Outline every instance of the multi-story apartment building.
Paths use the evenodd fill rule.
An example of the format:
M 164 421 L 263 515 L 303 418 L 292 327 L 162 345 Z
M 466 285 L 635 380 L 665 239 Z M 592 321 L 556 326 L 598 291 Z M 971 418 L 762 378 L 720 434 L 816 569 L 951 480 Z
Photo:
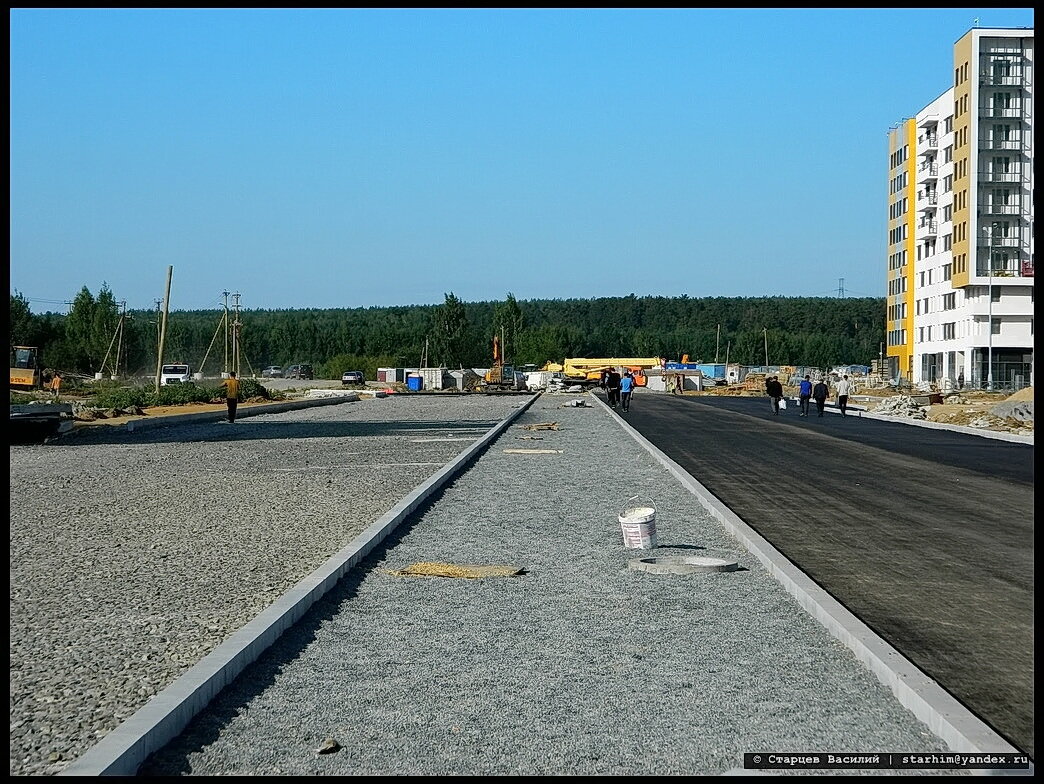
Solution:
M 974 28 L 954 44 L 953 85 L 914 116 L 902 121 L 889 132 L 887 347 L 891 375 L 913 382 L 948 382 L 978 387 L 1028 386 L 1033 384 L 1033 117 L 1033 30 L 1028 28 Z

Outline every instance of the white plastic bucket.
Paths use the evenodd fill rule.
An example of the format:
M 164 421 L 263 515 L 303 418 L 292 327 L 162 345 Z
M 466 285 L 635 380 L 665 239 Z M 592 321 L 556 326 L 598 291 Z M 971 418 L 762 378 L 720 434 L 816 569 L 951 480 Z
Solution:
M 650 505 L 627 509 L 618 516 L 620 524 L 625 548 L 632 549 L 654 549 L 657 545 L 657 540 L 655 518 L 655 509 Z

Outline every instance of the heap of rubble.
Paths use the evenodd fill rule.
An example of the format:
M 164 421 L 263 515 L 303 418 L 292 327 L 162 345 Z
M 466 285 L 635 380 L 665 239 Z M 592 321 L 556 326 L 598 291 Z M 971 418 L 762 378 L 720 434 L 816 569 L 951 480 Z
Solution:
M 897 395 L 882 399 L 875 408 L 871 409 L 872 413 L 919 419 L 927 419 L 928 411 L 917 403 L 909 395 Z

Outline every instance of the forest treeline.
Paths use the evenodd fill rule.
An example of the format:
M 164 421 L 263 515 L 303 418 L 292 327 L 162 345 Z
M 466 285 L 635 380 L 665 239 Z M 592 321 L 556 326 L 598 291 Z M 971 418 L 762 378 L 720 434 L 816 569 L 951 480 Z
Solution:
M 252 374 L 269 365 L 312 364 L 318 377 L 338 378 L 344 369 L 362 369 L 371 380 L 379 366 L 419 366 L 426 355 L 428 366 L 487 367 L 492 363 L 492 337 L 502 335 L 505 360 L 516 365 L 561 362 L 565 357 L 689 357 L 693 361 L 727 361 L 750 365 L 765 365 L 767 341 L 768 363 L 825 367 L 843 364 L 868 364 L 879 356 L 885 336 L 885 298 L 628 296 L 585 299 L 518 300 L 509 292 L 502 301 L 465 302 L 448 292 L 442 304 L 335 309 L 240 310 L 241 373 Z M 18 292 L 11 296 L 10 335 L 12 345 L 39 346 L 45 366 L 71 373 L 146 376 L 156 373 L 160 313 L 140 309 L 122 314 L 113 294 L 104 284 L 96 297 L 85 285 L 73 301 L 67 314 L 31 313 L 28 301 Z M 164 345 L 164 360 L 186 362 L 193 368 L 214 376 L 224 368 L 226 337 L 224 310 L 174 311 L 168 314 Z M 238 318 L 229 311 L 229 326 Z

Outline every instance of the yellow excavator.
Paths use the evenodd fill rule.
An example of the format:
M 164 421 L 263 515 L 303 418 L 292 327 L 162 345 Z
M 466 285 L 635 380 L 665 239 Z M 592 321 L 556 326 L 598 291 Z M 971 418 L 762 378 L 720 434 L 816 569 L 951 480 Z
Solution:
M 516 388 L 516 378 L 513 366 L 505 366 L 498 336 L 493 336 L 493 365 L 483 376 L 483 385 L 486 389 L 497 390 L 508 390 Z

